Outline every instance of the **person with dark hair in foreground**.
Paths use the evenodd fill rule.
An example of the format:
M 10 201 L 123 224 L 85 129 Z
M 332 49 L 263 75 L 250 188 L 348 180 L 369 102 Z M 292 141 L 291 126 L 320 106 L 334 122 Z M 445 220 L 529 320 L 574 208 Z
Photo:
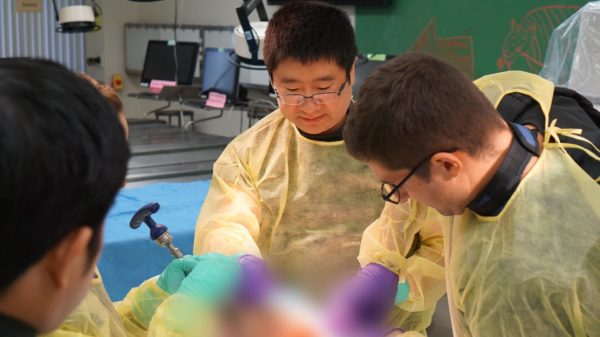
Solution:
M 56 327 L 77 305 L 87 291 L 94 276 L 94 269 L 102 243 L 102 230 L 104 218 L 125 178 L 129 150 L 115 111 L 93 87 L 62 67 L 51 62 L 20 59 L 2 59 L 0 63 L 0 170 L 0 209 L 3 216 L 1 231 L 8 239 L 0 248 L 0 254 L 5 262 L 0 279 L 0 306 L 2 335 L 18 335 L 17 331 L 30 334 L 47 332 Z
M 235 296 L 242 269 L 236 259 L 217 254 L 184 257 L 171 262 L 159 277 L 148 280 L 134 290 L 114 309 L 94 268 L 101 250 L 104 219 L 125 179 L 129 150 L 116 110 L 90 83 L 57 64 L 42 60 L 4 58 L 0 60 L 0 189 L 0 211 L 3 215 L 0 230 L 8 239 L 0 246 L 0 256 L 4 262 L 0 280 L 0 336 L 31 336 L 49 332 L 61 325 L 61 330 L 53 332 L 54 336 L 180 336 L 189 331 L 195 336 L 213 336 L 215 308 Z M 86 295 L 85 305 L 64 321 Z M 191 316 L 183 322 L 177 321 L 185 316 L 175 308 Z
M 276 276 L 313 294 L 322 295 L 346 276 L 358 273 L 353 283 L 343 286 L 345 291 L 332 324 L 346 331 L 381 318 L 381 313 L 395 304 L 389 297 L 398 294 L 398 304 L 388 323 L 390 327 L 405 327 L 422 331 L 429 325 L 437 301 L 445 292 L 441 229 L 439 221 L 422 214 L 416 219 L 407 207 L 397 214 L 380 214 L 385 203 L 372 192 L 378 191 L 378 184 L 366 165 L 350 157 L 345 148 L 342 133 L 352 98 L 357 51 L 353 27 L 347 15 L 342 11 L 325 3 L 309 1 L 297 1 L 283 6 L 274 14 L 269 22 L 264 43 L 264 58 L 280 107 L 230 143 L 215 164 L 210 189 L 197 219 L 194 253 L 218 252 L 229 255 L 250 254 L 260 259 Z M 394 231 L 374 233 L 361 239 L 364 229 L 373 221 Z M 263 282 L 248 284 L 250 297 L 264 292 Z M 376 280 L 385 280 L 386 287 L 372 287 Z M 384 248 L 389 245 L 399 249 L 390 255 Z M 263 280 L 259 275 L 253 280 Z
M 400 56 L 381 67 L 367 79 L 360 91 L 361 99 L 350 111 L 344 132 L 347 147 L 352 156 L 368 163 L 374 174 L 382 181 L 381 196 L 388 202 L 385 208 L 393 208 L 411 198 L 431 207 L 447 216 L 444 233 L 447 286 L 454 336 L 600 336 L 600 194 L 597 146 L 600 142 L 597 111 L 581 96 L 571 91 L 554 87 L 552 83 L 536 75 L 515 71 L 485 76 L 473 82 L 456 68 L 434 57 L 411 53 Z

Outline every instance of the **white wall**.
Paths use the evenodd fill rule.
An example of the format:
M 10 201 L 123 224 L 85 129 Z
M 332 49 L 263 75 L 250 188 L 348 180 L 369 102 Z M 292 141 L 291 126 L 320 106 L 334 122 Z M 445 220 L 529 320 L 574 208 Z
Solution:
M 241 3 L 237 0 L 179 0 L 179 21 L 184 24 L 223 25 L 235 25 L 239 24 L 236 14 L 235 9 Z M 174 16 L 174 0 L 167 0 L 147 4 L 140 6 L 139 15 L 140 22 L 164 23 L 169 23 L 173 22 Z M 267 6 L 267 10 L 269 17 L 276 10 L 277 6 Z M 253 13 L 251 18 L 259 19 L 257 15 Z M 266 0 L 262 1 L 266 4 Z
M 101 65 L 86 66 L 86 71 L 96 78 L 105 82 L 110 83 L 113 74 L 124 74 L 124 23 L 129 22 L 136 22 L 138 19 L 138 5 L 133 2 L 122 0 L 96 0 L 103 10 L 102 22 L 101 23 L 102 27 L 100 31 L 86 34 L 86 58 L 101 56 Z M 134 83 L 128 82 L 125 78 L 125 85 L 130 88 Z
M 240 24 L 234 9 L 240 5 L 240 0 L 167 0 L 145 3 L 139 3 L 122 0 L 99 0 L 104 12 L 103 27 L 101 31 L 89 35 L 87 39 L 86 48 L 87 57 L 101 55 L 103 64 L 99 67 L 88 67 L 87 71 L 100 80 L 110 81 L 113 74 L 117 73 L 123 75 L 125 89 L 119 94 L 124 103 L 126 115 L 130 118 L 141 118 L 145 112 L 160 107 L 161 103 L 127 97 L 126 94 L 146 90 L 139 87 L 139 77 L 125 74 L 124 35 L 124 23 L 163 23 L 172 24 L 175 16 L 175 1 L 178 1 L 178 24 L 214 25 L 228 25 L 232 26 Z M 237 135 L 240 130 L 240 110 L 235 110 L 230 113 L 226 112 L 224 117 L 198 124 L 196 130 L 208 133 L 231 137 Z M 353 23 L 355 22 L 355 10 L 353 6 L 341 6 L 349 15 Z M 196 118 L 213 115 L 214 111 L 201 111 L 197 110 Z M 277 10 L 278 6 L 266 6 L 269 17 Z M 250 20 L 258 20 L 257 14 L 253 13 Z M 247 127 L 247 119 L 243 119 L 243 127 Z M 242 80 L 246 77 L 242 75 Z M 177 106 L 177 102 L 172 105 Z

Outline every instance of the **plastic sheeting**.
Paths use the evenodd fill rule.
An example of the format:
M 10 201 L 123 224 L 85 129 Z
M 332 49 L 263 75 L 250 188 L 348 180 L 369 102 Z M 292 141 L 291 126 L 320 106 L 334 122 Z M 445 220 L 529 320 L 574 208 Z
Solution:
M 600 104 L 600 1 L 594 1 L 587 4 L 557 27 L 551 35 L 541 76 L 553 82 L 557 86 L 574 89 L 589 99 L 596 105 Z

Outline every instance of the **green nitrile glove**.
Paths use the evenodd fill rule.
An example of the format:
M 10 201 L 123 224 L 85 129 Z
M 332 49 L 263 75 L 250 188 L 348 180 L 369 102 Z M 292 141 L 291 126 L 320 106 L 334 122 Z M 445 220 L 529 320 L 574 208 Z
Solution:
M 166 292 L 170 294 L 176 293 L 185 277 L 190 273 L 199 262 L 200 256 L 185 255 L 184 257 L 171 261 L 160 275 L 157 281 L 157 285 Z
M 215 253 L 211 253 L 195 257 L 196 263 L 192 270 L 183 280 L 177 292 L 213 305 L 218 305 L 233 299 L 241 281 L 241 270 L 237 256 L 227 256 Z

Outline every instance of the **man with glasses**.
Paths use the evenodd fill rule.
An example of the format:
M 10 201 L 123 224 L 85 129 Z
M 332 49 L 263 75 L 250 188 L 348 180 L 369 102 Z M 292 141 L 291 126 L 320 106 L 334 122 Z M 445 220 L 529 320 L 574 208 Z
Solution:
M 587 160 L 599 162 L 598 149 L 586 137 L 597 142 L 598 127 L 592 122 L 599 112 L 585 108 L 590 104 L 572 105 L 570 111 L 575 113 L 584 131 L 559 127 L 574 120 L 556 104 L 557 91 L 552 83 L 535 75 L 516 71 L 489 75 L 472 82 L 460 70 L 434 57 L 417 54 L 406 54 L 379 68 L 361 87 L 361 100 L 350 111 L 344 132 L 347 148 L 354 157 L 367 162 L 375 175 L 384 182 L 380 194 L 392 206 L 412 198 L 448 216 L 444 229 L 447 288 L 454 336 L 600 336 L 600 190 L 597 167 Z M 542 128 L 505 121 L 499 112 L 505 99 L 516 94 L 530 98 L 543 113 Z M 580 161 L 579 154 L 588 158 Z
M 428 162 L 435 153 L 427 156 L 417 164 L 408 173 L 399 183 L 395 184 L 384 182 L 381 185 L 380 193 L 384 201 L 390 202 L 394 204 L 400 204 L 401 201 L 400 196 L 400 190 L 404 185 L 422 166 Z M 457 148 L 453 148 L 448 150 L 440 151 L 438 152 L 453 152 L 457 150 Z
M 363 231 L 372 221 L 400 223 L 404 218 L 379 217 L 385 203 L 376 194 L 379 184 L 366 165 L 350 157 L 345 148 L 342 134 L 347 112 L 352 100 L 351 88 L 354 82 L 354 66 L 357 56 L 353 27 L 346 13 L 324 3 L 305 1 L 290 3 L 277 11 L 270 20 L 264 45 L 264 57 L 279 104 L 278 109 L 232 141 L 214 165 L 211 186 L 197 221 L 194 254 L 218 252 L 230 255 L 248 253 L 263 259 L 278 279 L 294 284 L 314 295 L 323 295 L 338 281 L 360 269 L 357 259 Z M 384 278 L 390 279 L 388 293 L 396 294 L 399 282 L 403 290 L 410 289 L 394 314 L 394 325 L 423 331 L 430 323 L 436 301 L 445 293 L 441 232 L 440 224 L 432 221 L 425 224 L 412 222 L 395 232 L 389 243 L 404 251 L 405 264 L 386 265 L 391 260 L 375 240 L 367 240 L 359 257 L 360 264 L 370 270 L 379 266 L 387 267 Z M 254 283 L 247 286 L 262 294 L 267 275 L 253 275 Z M 411 212 L 404 207 L 406 215 Z

